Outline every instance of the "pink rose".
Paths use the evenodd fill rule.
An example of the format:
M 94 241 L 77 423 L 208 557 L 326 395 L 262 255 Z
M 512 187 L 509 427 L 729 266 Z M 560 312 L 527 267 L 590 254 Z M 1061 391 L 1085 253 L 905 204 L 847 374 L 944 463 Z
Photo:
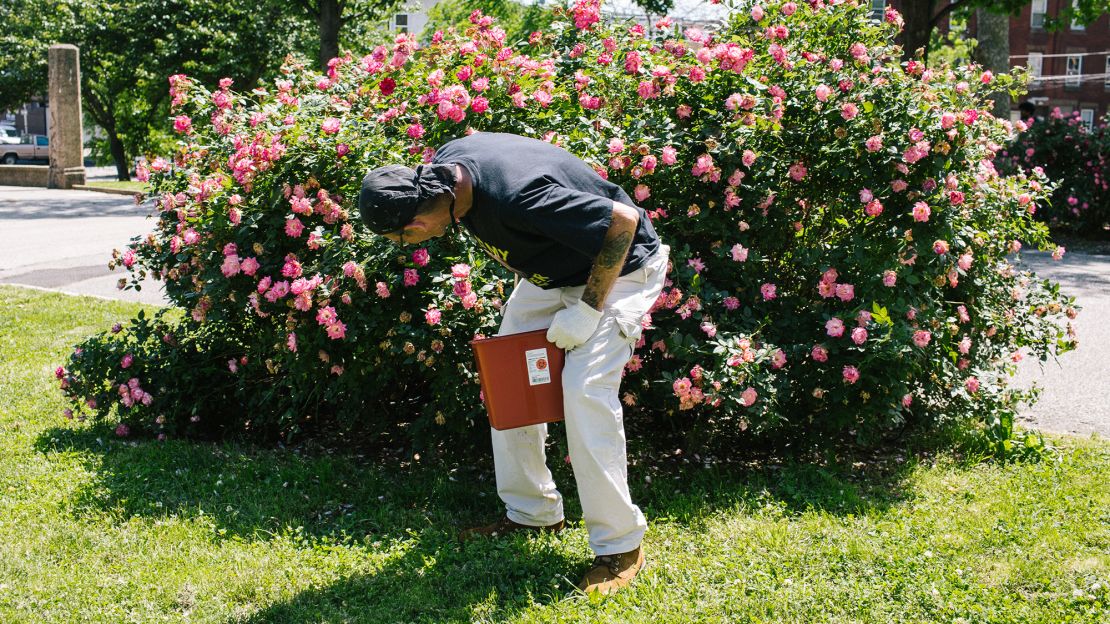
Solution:
M 853 342 L 857 345 L 861 345 L 867 340 L 868 336 L 867 330 L 862 327 L 857 327 L 852 330 L 851 334 L 851 338 Z
M 413 251 L 412 258 L 414 264 L 419 267 L 423 267 L 427 265 L 430 260 L 430 255 L 426 248 L 421 248 Z
M 840 319 L 835 317 L 826 322 L 825 326 L 827 335 L 831 337 L 841 337 L 845 330 L 844 322 Z
M 324 120 L 321 127 L 323 132 L 326 134 L 336 134 L 339 130 L 341 126 L 341 119 L 330 117 Z
M 452 276 L 457 280 L 465 280 L 470 276 L 471 268 L 468 264 L 462 263 L 452 265 Z
M 751 387 L 749 387 L 743 391 L 741 395 L 741 404 L 745 407 L 749 407 L 755 403 L 757 399 L 757 393 L 755 389 Z
M 174 130 L 179 133 L 186 134 L 191 133 L 191 118 L 185 115 L 178 115 L 174 121 Z
M 845 366 L 842 371 L 842 374 L 845 381 L 850 384 L 854 384 L 860 379 L 860 372 L 855 366 Z
M 912 212 L 914 220 L 918 222 L 927 222 L 931 214 L 931 208 L 923 201 L 919 201 L 914 204 Z
M 979 391 L 980 386 L 980 382 L 975 376 L 971 376 L 966 380 L 965 385 L 968 392 L 973 394 Z
M 777 291 L 776 285 L 772 283 L 764 283 L 761 287 L 761 292 L 762 296 L 765 301 L 771 300 L 777 297 L 776 289 Z
M 674 165 L 677 161 L 677 150 L 671 146 L 666 146 L 662 149 L 661 156 L 662 162 L 666 165 Z
M 915 345 L 922 348 L 929 344 L 931 337 L 931 332 L 924 330 L 918 330 L 914 332 L 912 339 Z
M 895 271 L 891 270 L 885 270 L 882 279 L 884 286 L 889 287 L 894 287 L 896 283 L 897 279 L 897 275 Z
M 414 269 L 404 269 L 403 282 L 406 287 L 410 287 L 416 285 L 419 280 L 419 273 Z
M 748 259 L 749 250 L 738 243 L 731 248 L 731 256 L 734 261 L 739 262 L 744 262 Z
M 822 102 L 826 102 L 831 94 L 831 88 L 826 85 L 822 84 L 815 88 L 815 94 L 818 100 Z
M 828 352 L 826 348 L 821 345 L 815 345 L 812 350 L 811 354 L 811 358 L 818 362 L 826 362 L 828 359 Z
M 943 255 L 947 254 L 950 248 L 948 243 L 943 240 L 936 240 L 933 244 L 933 249 L 935 253 L 939 255 Z
M 851 301 L 854 297 L 854 286 L 850 284 L 838 284 L 836 287 L 836 297 L 845 302 Z
M 430 325 L 438 325 L 441 321 L 441 311 L 437 309 L 431 307 L 425 314 L 426 322 Z

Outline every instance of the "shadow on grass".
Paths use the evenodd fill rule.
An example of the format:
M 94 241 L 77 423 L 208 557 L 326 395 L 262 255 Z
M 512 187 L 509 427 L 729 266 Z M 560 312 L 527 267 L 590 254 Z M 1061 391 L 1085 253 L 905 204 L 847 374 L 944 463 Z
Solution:
M 492 458 L 484 456 L 464 466 L 406 464 L 360 455 L 355 451 L 327 452 L 184 441 L 120 440 L 107 425 L 78 428 L 55 428 L 43 432 L 35 442 L 39 453 L 77 453 L 95 477 L 68 502 L 74 516 L 101 519 L 106 514 L 124 519 L 132 516 L 204 518 L 214 525 L 214 538 L 265 541 L 290 530 L 311 540 L 356 545 L 385 558 L 383 566 L 372 574 L 360 574 L 298 593 L 288 600 L 267 607 L 249 622 L 467 620 L 497 614 L 501 618 L 537 602 L 548 603 L 566 598 L 590 559 L 582 526 L 559 537 L 524 538 L 460 545 L 454 540 L 458 528 L 490 521 L 501 513 L 492 476 Z M 779 507 L 787 516 L 817 510 L 837 515 L 879 513 L 907 498 L 904 478 L 915 462 L 889 455 L 882 458 L 763 461 L 740 465 L 707 465 L 701 458 L 676 456 L 635 461 L 629 470 L 633 496 L 648 518 L 697 531 L 716 513 Z M 572 521 L 581 518 L 571 470 L 552 449 L 548 460 L 566 498 L 567 515 Z M 553 441 L 562 437 L 562 429 L 551 432 Z

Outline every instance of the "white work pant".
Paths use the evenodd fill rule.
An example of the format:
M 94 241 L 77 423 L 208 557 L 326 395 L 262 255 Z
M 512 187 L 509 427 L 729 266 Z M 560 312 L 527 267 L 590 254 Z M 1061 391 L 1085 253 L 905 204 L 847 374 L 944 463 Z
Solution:
M 619 391 L 622 373 L 642 332 L 641 321 L 663 289 L 670 248 L 663 246 L 643 267 L 617 279 L 607 299 L 598 328 L 585 343 L 567 352 L 562 378 L 568 447 L 591 547 L 598 556 L 628 552 L 639 546 L 647 526 L 640 509 L 631 502 L 627 481 L 626 442 Z M 501 431 L 491 428 L 498 494 L 507 506 L 508 519 L 529 526 L 547 526 L 564 519 L 562 499 L 545 461 L 546 424 Z M 556 312 L 575 304 L 584 292 L 584 286 L 544 290 L 522 279 L 507 302 L 498 335 L 520 333 L 549 327 Z

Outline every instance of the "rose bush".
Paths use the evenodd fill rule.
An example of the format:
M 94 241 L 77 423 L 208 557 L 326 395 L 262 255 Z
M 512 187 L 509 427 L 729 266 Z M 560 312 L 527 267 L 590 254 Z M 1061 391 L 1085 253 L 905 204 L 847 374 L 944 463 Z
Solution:
M 667 444 L 679 437 L 720 448 L 751 440 L 853 434 L 867 440 L 906 423 L 977 422 L 1000 448 L 1010 445 L 1016 404 L 1030 395 L 1009 385 L 1008 377 L 1023 354 L 1043 358 L 1072 347 L 1071 330 L 1059 321 L 1076 310 L 1056 285 L 1019 272 L 1006 259 L 1023 242 L 1051 248 L 1045 227 L 1031 217 L 1051 189 L 1039 171 L 1000 176 L 991 162 L 1014 128 L 986 113 L 983 99 L 992 88 L 1009 88 L 1013 79 L 968 68 L 927 68 L 918 62 L 901 63 L 892 42 L 901 18 L 892 10 L 877 24 L 858 3 L 773 2 L 736 12 L 721 32 L 678 31 L 664 18 L 650 39 L 640 26 L 602 23 L 597 0 L 579 0 L 547 31 L 515 44 L 488 18 L 476 13 L 467 32 L 439 32 L 422 48 L 407 34 L 361 58 L 337 57 L 323 77 L 290 60 L 276 84 L 240 93 L 225 80 L 213 91 L 182 76 L 171 77 L 180 149 L 148 165 L 159 225 L 112 260 L 138 278 L 153 273 L 179 309 L 85 341 L 58 373 L 68 394 L 101 418 L 116 413 L 134 432 L 187 433 L 199 427 L 288 434 L 315 423 L 339 423 L 378 435 L 464 447 L 488 437 L 468 341 L 495 331 L 509 276 L 465 238 L 448 236 L 422 249 L 403 249 L 365 233 L 353 211 L 362 173 L 380 164 L 425 162 L 444 141 L 475 131 L 508 131 L 552 141 L 581 157 L 637 199 L 672 249 L 672 269 L 623 382 L 630 436 Z
M 1089 236 L 1105 236 L 1105 228 L 1110 225 L 1110 125 L 1110 118 L 1097 119 L 1091 130 L 1084 124 L 1078 110 L 1069 116 L 1063 115 L 1058 107 L 1047 118 L 1034 121 L 1010 143 L 998 158 L 999 169 L 1005 174 L 1040 169 L 1056 186 L 1049 200 L 1036 215 L 1051 226 Z

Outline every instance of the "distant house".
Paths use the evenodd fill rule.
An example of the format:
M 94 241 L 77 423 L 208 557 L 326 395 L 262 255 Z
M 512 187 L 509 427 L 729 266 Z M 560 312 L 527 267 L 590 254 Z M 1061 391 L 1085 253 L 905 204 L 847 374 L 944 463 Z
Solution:
M 1074 0 L 1031 0 L 1010 23 L 1010 67 L 1027 66 L 1038 79 L 1030 83 L 1027 100 L 1037 105 L 1037 115 L 1045 115 L 1058 107 L 1065 116 L 1078 111 L 1082 119 L 1089 124 L 1110 111 L 1110 16 L 1104 15 L 1086 28 L 1075 23 L 1066 29 L 1050 32 L 1045 29 L 1046 16 L 1059 14 Z M 875 15 L 880 18 L 887 4 L 887 0 L 870 0 Z M 975 37 L 975 24 L 973 18 L 969 24 L 968 36 Z M 892 0 L 888 3 L 897 9 L 908 0 Z M 1019 102 L 1015 102 L 1012 114 L 1016 117 Z M 948 27 L 946 17 L 941 24 L 942 29 Z M 938 9 L 945 5 L 938 3 Z

